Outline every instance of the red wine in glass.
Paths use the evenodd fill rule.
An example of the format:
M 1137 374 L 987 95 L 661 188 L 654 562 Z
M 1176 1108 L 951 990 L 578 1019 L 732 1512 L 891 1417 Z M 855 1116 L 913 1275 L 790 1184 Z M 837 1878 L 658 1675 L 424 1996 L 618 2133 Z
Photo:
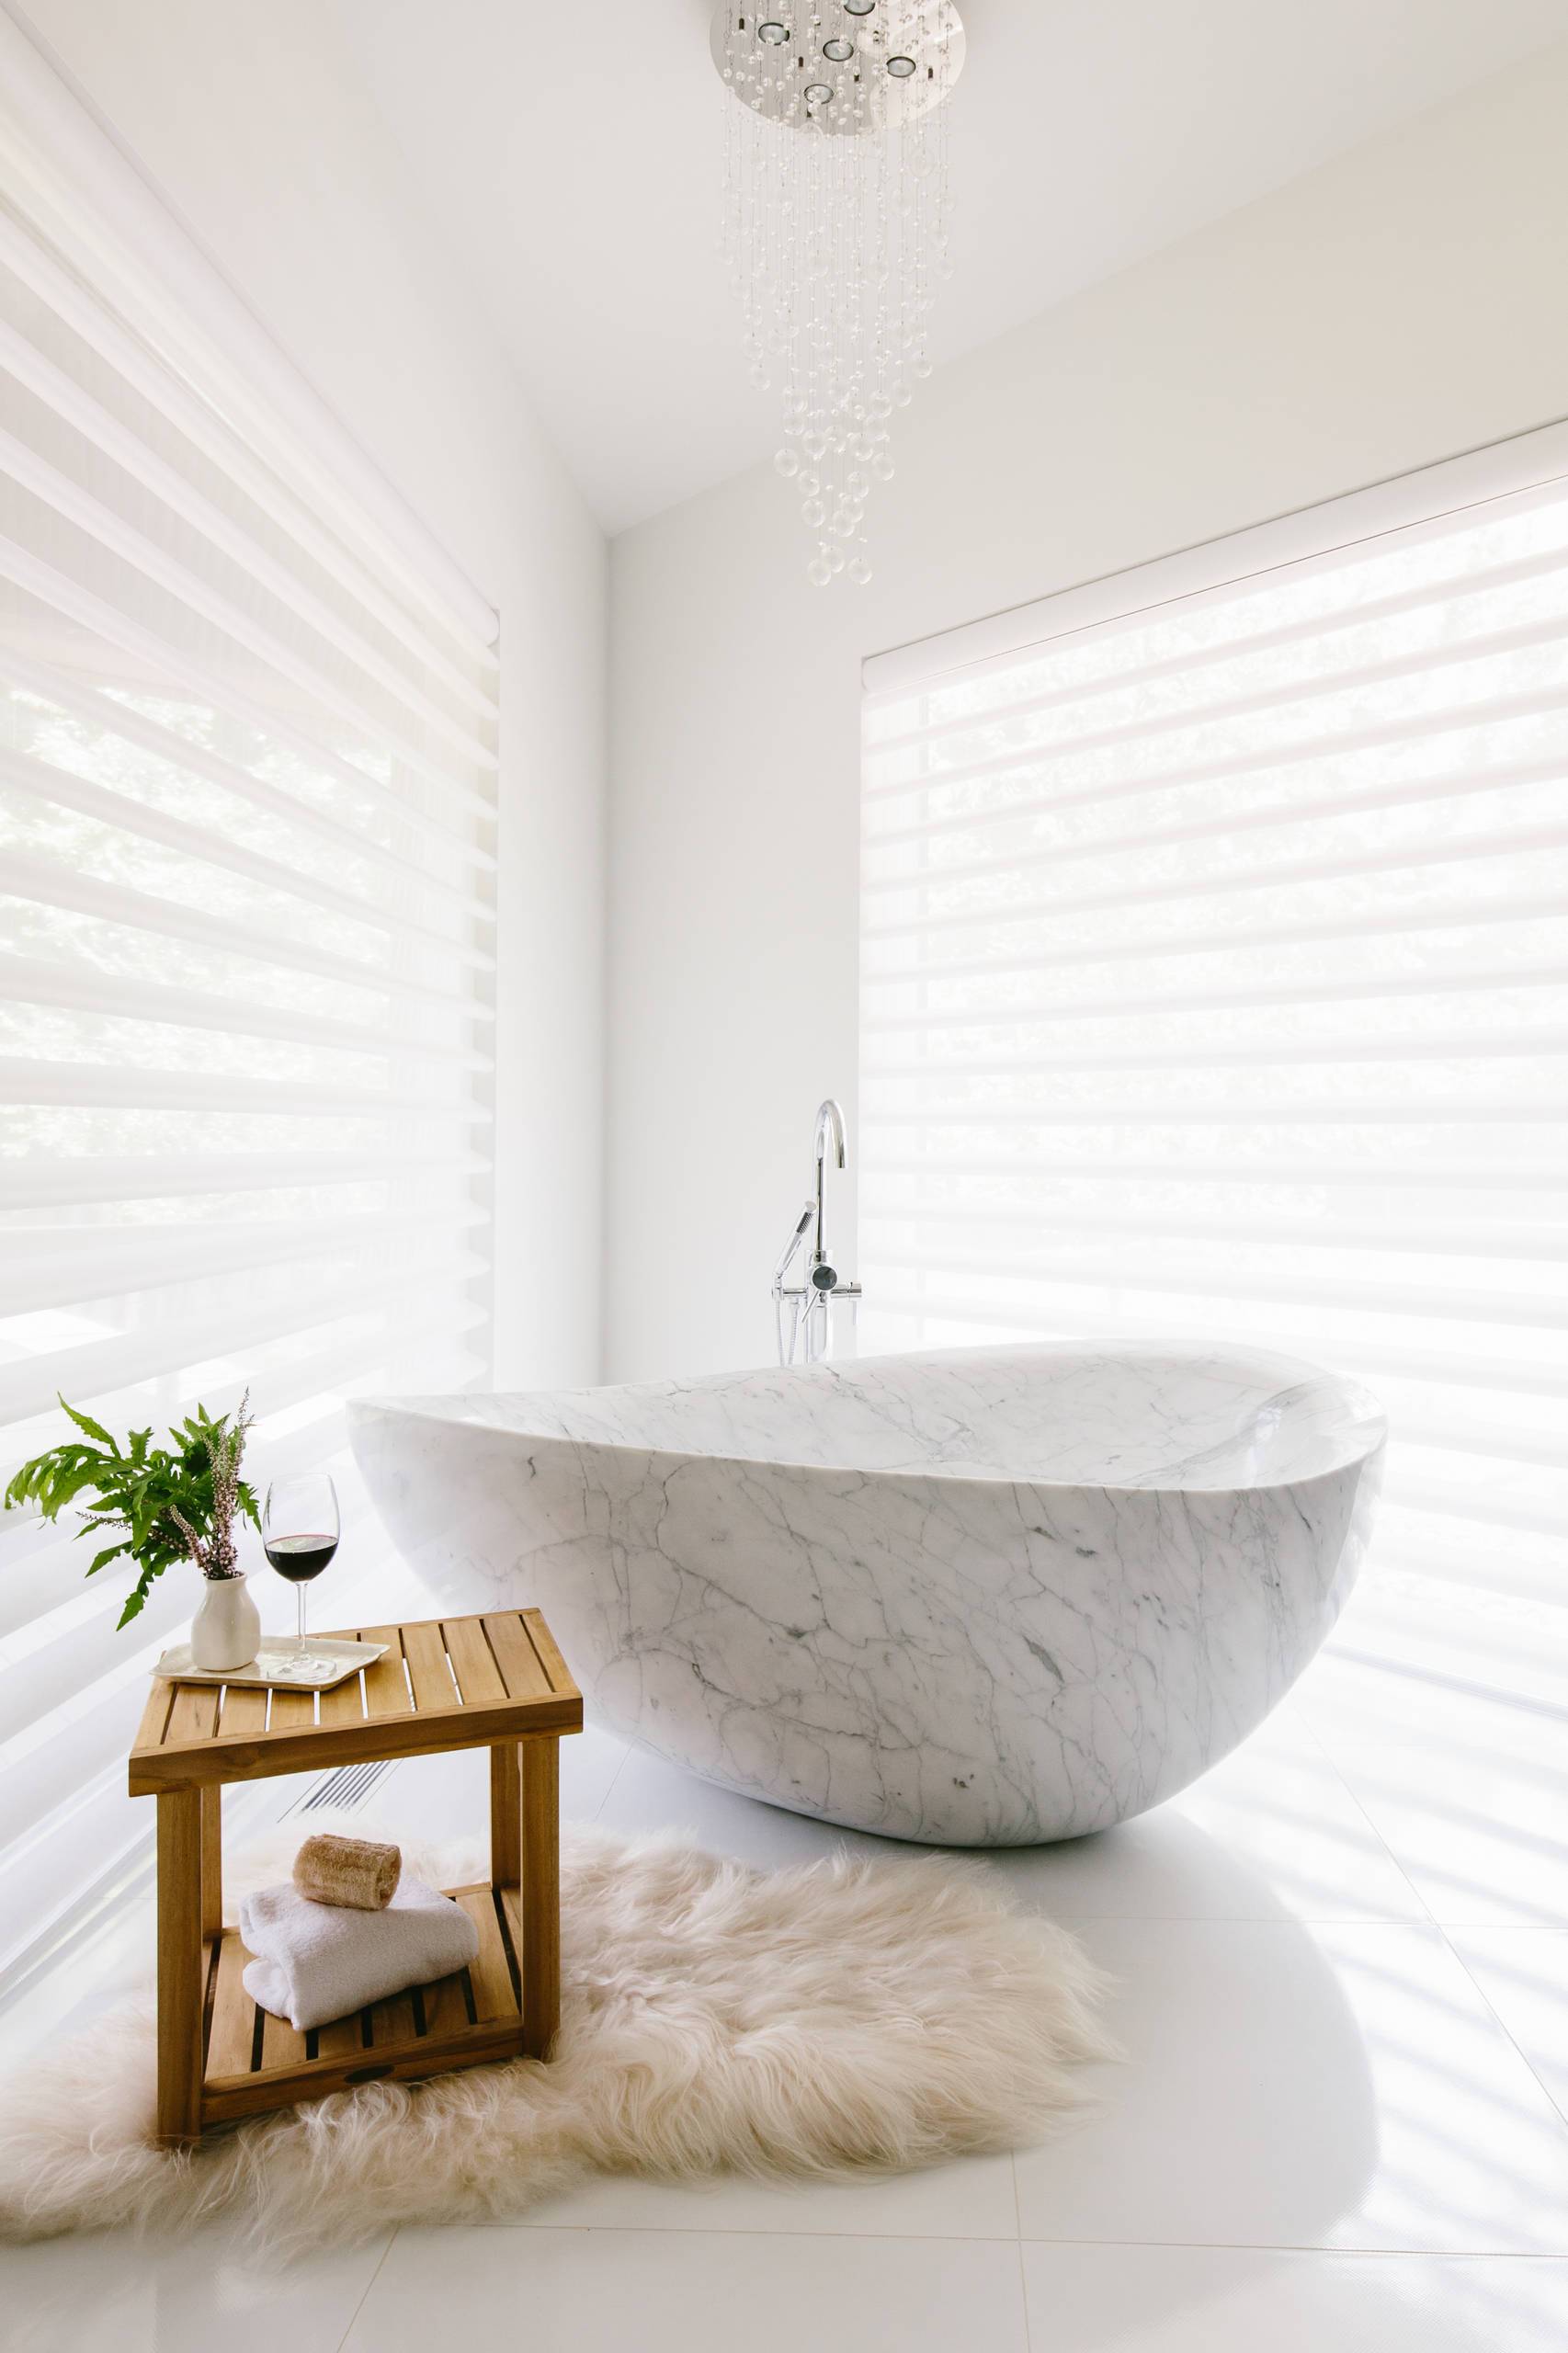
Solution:
M 337 1538 L 304 1531 L 300 1534 L 278 1537 L 265 1548 L 270 1563 L 279 1574 L 292 1583 L 304 1584 L 311 1582 L 329 1564 L 336 1550 Z
M 310 1653 L 306 1627 L 306 1594 L 309 1585 L 325 1570 L 336 1552 L 340 1529 L 337 1498 L 332 1479 L 323 1472 L 274 1483 L 267 1494 L 262 1530 L 264 1550 L 270 1565 L 296 1588 L 300 1665 L 306 1668 L 324 1668 L 331 1662 Z

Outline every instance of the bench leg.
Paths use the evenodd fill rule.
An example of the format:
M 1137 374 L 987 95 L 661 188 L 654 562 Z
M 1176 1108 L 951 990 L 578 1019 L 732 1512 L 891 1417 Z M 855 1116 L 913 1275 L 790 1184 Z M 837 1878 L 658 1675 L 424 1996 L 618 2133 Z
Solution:
M 202 2076 L 203 1962 L 202 1903 L 203 1791 L 193 1790 L 160 1793 L 157 1798 L 157 1907 L 158 2075 L 156 2137 L 164 2146 L 190 2143 L 199 2138 Z
M 519 1887 L 521 1872 L 520 1783 L 518 1744 L 510 1742 L 494 1745 L 490 1751 L 491 1879 L 495 1887 Z
M 559 1790 L 559 1739 L 551 1734 L 529 1738 L 521 1745 L 521 1915 L 523 1930 L 523 2048 L 526 2055 L 546 2058 L 558 2029 L 560 1996 Z
M 201 1789 L 201 1921 L 203 1939 L 219 1938 L 222 1932 L 222 1786 L 210 1783 Z

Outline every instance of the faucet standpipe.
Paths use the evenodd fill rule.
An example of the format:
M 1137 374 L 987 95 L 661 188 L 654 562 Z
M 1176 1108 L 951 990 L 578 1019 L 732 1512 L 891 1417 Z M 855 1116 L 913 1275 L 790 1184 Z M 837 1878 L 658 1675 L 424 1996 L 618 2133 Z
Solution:
M 842 1279 L 829 1255 L 825 1236 L 825 1171 L 831 1151 L 834 1165 L 842 1171 L 847 1165 L 845 1120 L 838 1102 L 827 1097 L 818 1108 L 813 1135 L 814 1186 L 777 1263 L 772 1288 L 779 1362 L 817 1361 L 829 1353 L 829 1302 L 836 1297 L 850 1302 L 852 1315 L 862 1292 L 858 1282 Z M 814 1227 L 805 1281 L 791 1285 L 787 1279 L 806 1233 Z M 786 1334 L 786 1305 L 790 1311 Z

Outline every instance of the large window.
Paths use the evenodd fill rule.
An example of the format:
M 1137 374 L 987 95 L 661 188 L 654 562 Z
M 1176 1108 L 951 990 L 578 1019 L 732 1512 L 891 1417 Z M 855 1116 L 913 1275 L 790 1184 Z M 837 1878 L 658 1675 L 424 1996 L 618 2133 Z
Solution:
M 337 1457 L 346 1392 L 369 1387 L 451 1388 L 487 1371 L 495 730 L 494 621 L 312 403 L 169 225 L 150 224 L 147 194 L 104 153 L 101 187 L 83 180 L 85 149 L 51 139 L 14 89 L 0 103 L 0 1475 L 63 1433 L 57 1392 L 114 1425 L 162 1425 L 198 1400 L 230 1408 L 250 1388 L 257 1476 Z M 29 1935 L 147 1824 L 123 1800 L 123 1753 L 154 1654 L 176 1635 L 198 1598 L 193 1574 L 167 1574 L 134 1629 L 117 1634 L 115 1572 L 83 1585 L 87 1552 L 69 1534 L 12 1515 L 0 1524 L 0 1859 L 10 1929 Z
M 870 664 L 865 715 L 860 1267 L 869 1346 L 884 1348 L 1069 1334 L 1209 1333 L 1294 1351 L 1359 1374 L 1387 1403 L 1394 1431 L 1375 1581 L 1356 1618 L 1354 1640 L 1395 1639 L 1406 1663 L 1561 1698 L 1568 1445 L 1568 447 L 1547 437 Z

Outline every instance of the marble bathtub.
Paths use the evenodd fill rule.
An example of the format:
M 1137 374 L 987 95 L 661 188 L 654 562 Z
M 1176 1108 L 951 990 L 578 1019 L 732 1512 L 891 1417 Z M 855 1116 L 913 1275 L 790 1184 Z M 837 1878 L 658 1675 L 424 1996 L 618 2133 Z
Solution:
M 1218 1347 L 1042 1345 L 932 1353 L 579 1392 L 362 1401 L 350 1408 L 355 1449 L 375 1502 L 441 1611 L 537 1604 L 544 1609 L 599 1721 L 719 1783 L 825 1820 L 910 1840 L 979 1846 L 1038 1843 L 1104 1829 L 1171 1796 L 1252 1731 L 1297 1678 L 1334 1623 L 1360 1561 L 1373 1503 L 1385 1424 L 1365 1392 L 1290 1358 Z

